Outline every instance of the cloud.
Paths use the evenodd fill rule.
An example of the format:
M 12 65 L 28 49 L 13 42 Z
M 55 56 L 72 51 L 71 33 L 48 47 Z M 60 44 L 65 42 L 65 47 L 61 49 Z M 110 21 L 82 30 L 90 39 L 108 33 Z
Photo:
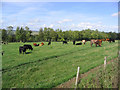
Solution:
M 0 20 L 0 24 L 3 24 L 5 22 L 2 20 Z
M 90 28 L 88 29 L 94 30 L 98 29 L 100 31 L 110 32 L 110 31 L 114 32 L 118 32 L 118 26 L 116 25 L 103 25 L 102 22 L 100 24 L 99 22 L 97 23 L 83 22 L 82 22 L 78 24 L 72 24 L 68 26 L 67 27 L 68 30 L 72 29 L 73 30 L 84 30 Z
M 66 22 L 71 22 L 73 20 L 71 19 L 63 19 L 62 21 L 58 21 L 59 24 Z
M 30 7 L 26 8 L 20 11 L 18 14 L 19 15 L 29 14 L 33 11 L 37 10 L 37 8 L 33 7 Z
M 120 12 L 116 13 L 114 13 L 110 16 L 116 16 L 120 15 Z
M 53 28 L 54 25 L 52 24 L 48 27 Z

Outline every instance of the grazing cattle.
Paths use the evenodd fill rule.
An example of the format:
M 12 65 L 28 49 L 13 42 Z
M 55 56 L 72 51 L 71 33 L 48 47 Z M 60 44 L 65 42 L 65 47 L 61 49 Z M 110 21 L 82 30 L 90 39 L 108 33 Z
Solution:
M 106 41 L 111 42 L 109 43 L 114 42 L 115 42 L 115 39 L 113 39 L 109 38 L 111 39 L 106 39 Z
M 63 41 L 63 44 L 68 44 L 67 41 Z
M 39 46 L 39 44 L 34 45 L 37 46 Z
M 24 46 L 26 49 L 33 50 L 32 46 L 28 44 L 25 44 Z
M 4 53 L 4 52 L 3 50 L 2 53 L 2 57 Z
M 112 43 L 110 42 L 115 42 L 115 39 L 111 39 L 110 37 L 109 42 Z
M 86 40 L 82 40 L 82 43 L 85 44 L 86 42 Z
M 82 45 L 82 43 L 76 43 L 76 45 Z
M 7 42 L 1 41 L 1 43 L 6 45 L 7 44 L 9 43 Z
M 35 46 L 38 44 L 34 43 L 32 44 Z
M 44 45 L 43 41 L 41 44 Z
M 106 41 L 109 41 L 111 39 L 106 39 Z
M 99 40 L 106 41 L 105 39 L 101 39 Z
M 39 46 L 43 46 L 44 45 L 43 41 Z
M 34 46 L 39 46 L 39 44 L 33 43 Z
M 48 44 L 49 46 L 51 43 L 51 41 L 49 41 Z
M 96 44 L 96 48 L 98 44 L 101 48 L 102 40 L 91 40 L 91 44 L 90 42 L 92 48 L 92 44 Z
M 20 55 L 23 51 L 23 54 L 26 53 L 26 47 L 24 46 L 20 46 L 19 49 L 19 50 Z
M 73 41 L 73 45 L 75 45 L 75 41 Z

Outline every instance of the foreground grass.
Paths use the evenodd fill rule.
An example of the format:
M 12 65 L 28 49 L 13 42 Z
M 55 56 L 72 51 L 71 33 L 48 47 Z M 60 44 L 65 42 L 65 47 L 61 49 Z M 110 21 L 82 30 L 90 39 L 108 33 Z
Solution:
M 7 45 L 3 45 L 3 49 L 5 52 L 4 56 L 2 57 L 3 71 L 3 88 L 9 88 L 13 87 L 20 88 L 51 88 L 56 86 L 62 83 L 75 76 L 77 67 L 80 66 L 81 68 L 81 73 L 84 73 L 93 68 L 101 64 L 103 64 L 104 58 L 105 56 L 109 56 L 108 59 L 109 60 L 110 60 L 117 57 L 118 43 L 112 43 L 104 42 L 102 43 L 102 47 L 95 47 L 95 45 L 92 47 L 90 47 L 90 42 L 87 42 L 86 45 L 76 46 L 77 45 L 72 45 L 72 41 L 71 43 L 70 41 L 68 45 L 62 45 L 62 43 L 60 42 L 53 42 L 52 45 L 48 46 L 47 47 L 47 42 L 45 42 L 45 45 L 41 47 L 34 47 L 33 45 L 34 50 L 32 52 L 29 50 L 27 51 L 32 53 L 22 55 L 24 54 L 19 54 L 18 49 L 19 46 L 24 44 L 22 43 L 10 43 Z M 28 43 L 26 44 L 31 44 L 32 46 L 32 43 Z
M 78 83 L 78 88 L 118 88 L 118 59 L 115 60 L 109 64 L 108 63 L 105 69 L 103 68 L 105 67 L 101 67 L 93 73 L 91 73 L 86 77 L 81 79 L 79 85 Z

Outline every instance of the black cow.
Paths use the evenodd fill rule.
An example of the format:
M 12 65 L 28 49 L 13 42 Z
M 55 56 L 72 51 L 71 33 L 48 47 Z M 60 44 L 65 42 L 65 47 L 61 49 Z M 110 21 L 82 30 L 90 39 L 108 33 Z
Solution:
M 51 41 L 49 41 L 48 45 L 52 44 L 51 43 Z
M 63 41 L 63 44 L 68 44 L 67 41 Z
M 20 55 L 23 51 L 23 54 L 26 53 L 26 47 L 24 46 L 20 46 L 19 49 L 19 50 Z
M 73 45 L 75 45 L 75 41 L 73 41 Z
M 76 45 L 82 45 L 82 43 L 76 43 Z
M 39 44 L 34 45 L 37 46 L 39 46 Z
M 28 44 L 25 44 L 24 46 L 26 49 L 33 50 L 32 46 Z
M 110 42 L 115 42 L 115 39 L 111 39 L 110 37 L 109 42 L 112 43 Z
M 3 50 L 2 53 L 2 57 L 4 53 L 4 52 Z

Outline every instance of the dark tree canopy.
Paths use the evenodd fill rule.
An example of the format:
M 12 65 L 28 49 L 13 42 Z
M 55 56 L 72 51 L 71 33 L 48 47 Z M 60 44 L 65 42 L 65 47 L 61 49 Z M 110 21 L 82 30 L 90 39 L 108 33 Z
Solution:
M 2 29 L 0 29 L 1 32 L 2 30 L 1 34 L 2 32 L 2 40 L 4 41 L 13 42 L 17 42 L 15 41 L 20 42 L 20 41 L 25 42 L 40 41 L 65 41 L 63 40 L 70 41 L 75 41 L 73 40 L 77 41 L 84 40 L 99 39 L 107 39 L 105 38 L 118 39 L 116 40 L 120 39 L 120 33 L 110 32 L 106 33 L 108 32 L 101 32 L 96 29 L 96 30 L 87 29 L 83 30 L 79 31 L 81 30 L 72 30 L 62 31 L 61 29 L 57 29 L 55 30 L 52 28 L 46 28 L 48 27 L 40 28 L 38 33 L 37 31 L 37 34 L 33 34 L 33 33 L 29 28 L 27 25 L 25 28 L 21 27 L 17 27 L 15 31 L 13 31 L 13 27 L 12 26 L 8 26 L 7 29 L 8 30 Z

